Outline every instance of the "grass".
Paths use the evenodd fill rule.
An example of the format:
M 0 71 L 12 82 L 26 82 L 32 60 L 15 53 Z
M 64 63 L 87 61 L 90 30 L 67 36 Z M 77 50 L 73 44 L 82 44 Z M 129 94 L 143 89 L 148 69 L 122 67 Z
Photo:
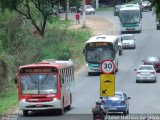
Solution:
M 17 98 L 18 100 L 17 94 L 17 90 L 13 90 L 13 91 L 9 93 L 4 96 L 1 96 L 0 99 L 0 116 L 4 114 L 6 111 L 10 109 L 17 104 Z
M 113 11 L 114 7 L 107 7 L 103 8 L 99 8 L 95 10 L 97 11 Z
M 71 45 L 71 50 L 73 54 L 72 58 L 74 63 L 75 63 L 75 69 L 77 69 L 84 64 L 84 57 L 83 52 L 84 44 L 86 41 L 87 40 L 91 37 L 91 32 L 90 32 L 86 29 L 81 29 L 76 31 L 74 30 L 71 31 L 71 32 L 73 35 L 74 40 L 75 40 L 77 41 L 73 41 L 70 45 Z

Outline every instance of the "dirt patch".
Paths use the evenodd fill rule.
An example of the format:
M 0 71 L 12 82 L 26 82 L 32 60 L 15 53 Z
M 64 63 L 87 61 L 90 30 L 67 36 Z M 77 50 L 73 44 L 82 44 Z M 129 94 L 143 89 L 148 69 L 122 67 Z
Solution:
M 87 28 L 89 28 L 91 31 L 93 35 L 102 35 L 100 34 L 112 35 L 116 34 L 116 29 L 112 22 L 107 19 L 100 17 L 91 16 L 87 16 L 86 20 L 86 24 Z M 76 21 L 69 27 L 72 29 L 78 29 L 82 28 L 82 24 L 83 22 L 81 18 L 80 23 L 81 24 L 77 24 Z

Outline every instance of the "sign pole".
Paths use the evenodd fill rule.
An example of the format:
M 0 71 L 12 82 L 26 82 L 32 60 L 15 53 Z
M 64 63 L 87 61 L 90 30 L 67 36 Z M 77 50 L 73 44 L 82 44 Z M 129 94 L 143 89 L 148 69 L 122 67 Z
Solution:
M 86 4 L 86 0 L 83 0 L 83 15 L 82 13 L 83 17 L 83 23 L 82 28 L 86 28 L 86 10 L 85 6 Z
M 106 97 L 107 101 L 106 108 L 105 108 L 107 111 L 107 115 L 108 113 L 108 98 L 109 100 L 108 96 L 114 96 L 115 94 L 115 73 L 114 75 L 115 70 L 115 66 L 112 60 L 104 60 L 103 62 L 102 60 L 101 66 L 101 70 L 103 74 L 100 75 L 100 96 L 102 96 Z

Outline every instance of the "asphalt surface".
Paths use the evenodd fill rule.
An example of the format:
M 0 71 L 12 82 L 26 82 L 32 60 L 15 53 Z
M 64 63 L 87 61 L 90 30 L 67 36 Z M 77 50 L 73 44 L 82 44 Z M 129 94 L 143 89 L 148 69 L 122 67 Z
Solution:
M 152 12 L 143 12 L 143 17 L 142 24 L 143 28 L 142 33 L 135 33 L 136 43 L 136 49 L 125 49 L 119 59 L 119 70 L 116 74 L 116 81 L 115 85 L 116 87 L 116 91 L 122 91 L 126 93 L 131 98 L 129 102 L 130 102 L 129 110 L 130 114 L 160 114 L 160 97 L 159 93 L 160 89 L 160 73 L 157 73 L 157 83 L 136 83 L 135 78 L 135 73 L 134 69 L 138 67 L 138 66 L 145 57 L 150 56 L 160 56 L 160 31 L 156 30 L 155 17 Z M 76 77 L 76 82 L 74 98 L 72 108 L 70 111 L 66 111 L 63 116 L 59 116 L 46 112 L 42 112 L 30 113 L 28 117 L 23 117 L 21 110 L 17 114 L 17 119 L 20 120 L 54 120 L 92 120 L 91 109 L 94 106 L 95 102 L 99 97 L 99 82 L 100 78 L 98 75 L 92 76 L 87 76 L 87 73 L 84 68 Z M 119 34 L 119 24 L 118 17 L 113 16 L 113 12 L 97 12 L 94 16 L 98 16 L 106 18 L 112 21 L 117 28 L 117 34 Z

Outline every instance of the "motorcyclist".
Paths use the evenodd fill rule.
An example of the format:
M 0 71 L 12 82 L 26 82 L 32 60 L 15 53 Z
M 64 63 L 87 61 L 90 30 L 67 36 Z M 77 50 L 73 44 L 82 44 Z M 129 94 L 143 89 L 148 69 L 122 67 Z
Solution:
M 106 112 L 106 111 L 101 104 L 101 101 L 96 101 L 96 105 L 92 110 L 93 115 L 93 119 L 95 120 L 96 115 L 100 115 L 102 118 L 103 120 L 105 118 Z

